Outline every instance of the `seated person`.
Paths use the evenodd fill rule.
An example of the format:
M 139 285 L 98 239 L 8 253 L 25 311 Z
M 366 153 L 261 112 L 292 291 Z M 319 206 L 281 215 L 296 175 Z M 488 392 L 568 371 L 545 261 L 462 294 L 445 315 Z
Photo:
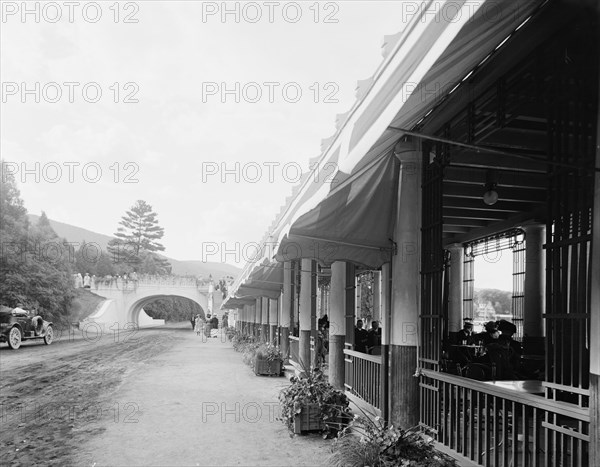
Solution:
M 472 338 L 473 343 L 478 343 L 481 345 L 487 346 L 488 344 L 496 342 L 500 334 L 496 321 L 490 321 L 484 324 L 484 332 L 473 335 Z
M 465 318 L 464 320 L 463 327 L 456 335 L 457 344 L 467 344 L 471 341 L 471 337 L 473 333 L 473 323 L 471 318 Z
M 381 347 L 381 329 L 378 322 L 374 320 L 371 324 L 371 329 L 367 333 L 367 341 L 366 345 L 367 349 L 367 353 L 373 354 L 375 347 Z
M 510 356 L 511 364 L 514 370 L 518 369 L 521 363 L 521 356 L 523 355 L 523 351 L 521 343 L 513 339 L 513 335 L 515 334 L 517 330 L 516 325 L 506 320 L 499 320 L 498 323 L 498 329 L 501 333 L 500 337 L 505 336 L 507 337 L 509 342 L 510 348 Z
M 496 341 L 497 342 L 491 342 L 486 345 L 487 353 L 490 363 L 496 367 L 496 379 L 501 380 L 512 380 L 516 379 L 515 372 L 510 360 L 510 338 L 505 335 L 500 335 Z
M 354 350 L 358 352 L 366 353 L 367 335 L 367 331 L 363 327 L 363 321 L 358 319 L 354 332 Z
M 473 361 L 475 354 L 472 350 L 461 346 L 465 345 L 469 345 L 473 343 L 472 336 L 473 324 L 471 318 L 466 318 L 463 325 L 463 329 L 455 333 L 451 333 L 449 341 L 450 346 L 447 347 L 450 359 L 454 364 L 458 364 L 462 368 Z

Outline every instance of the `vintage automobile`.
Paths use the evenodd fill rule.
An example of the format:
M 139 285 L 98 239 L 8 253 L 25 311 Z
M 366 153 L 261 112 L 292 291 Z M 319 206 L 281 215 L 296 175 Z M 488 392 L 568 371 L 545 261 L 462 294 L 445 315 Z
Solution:
M 54 337 L 53 323 L 43 320 L 40 316 L 26 310 L 19 308 L 12 308 L 4 306 L 0 306 L 0 342 L 7 342 L 10 348 L 14 350 L 19 348 L 23 340 L 34 339 L 42 339 L 46 345 L 50 345 Z

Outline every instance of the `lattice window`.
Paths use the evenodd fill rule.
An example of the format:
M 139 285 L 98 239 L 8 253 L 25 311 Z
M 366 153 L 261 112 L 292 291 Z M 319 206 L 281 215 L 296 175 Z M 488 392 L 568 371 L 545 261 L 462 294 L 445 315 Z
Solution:
M 475 257 L 489 254 L 494 255 L 504 251 L 512 250 L 513 275 L 512 280 L 511 311 L 511 320 L 517 327 L 517 332 L 514 337 L 518 339 L 523 337 L 525 261 L 525 232 L 521 229 L 512 229 L 468 243 L 464 246 L 463 279 L 463 317 L 474 318 Z
M 474 290 L 474 256 L 467 255 L 467 247 L 465 247 L 465 253 L 463 256 L 464 260 L 463 265 L 463 318 L 474 318 L 473 300 Z
M 526 248 L 524 240 L 523 242 L 516 244 L 513 249 L 513 283 L 512 304 L 511 308 L 513 319 L 512 317 L 512 322 L 516 325 L 517 329 L 516 335 L 512 337 L 521 340 L 523 337 L 524 311 L 524 300 L 525 296 L 524 292 L 526 268 L 525 262 Z

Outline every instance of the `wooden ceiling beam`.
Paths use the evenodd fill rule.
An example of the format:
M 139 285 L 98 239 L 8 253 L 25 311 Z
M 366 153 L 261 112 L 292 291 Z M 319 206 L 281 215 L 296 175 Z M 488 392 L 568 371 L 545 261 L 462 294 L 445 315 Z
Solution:
M 511 213 L 485 211 L 471 210 L 472 211 L 458 208 L 444 208 L 443 213 L 444 217 L 449 217 L 457 219 L 463 219 L 467 224 L 472 221 L 484 221 L 487 223 L 505 219 L 509 217 Z
M 468 227 L 483 227 L 487 225 L 489 221 L 489 219 L 484 220 L 465 217 L 444 217 L 443 220 L 444 225 L 458 225 Z
M 457 151 L 453 152 L 450 158 L 450 165 L 457 165 L 465 167 L 488 169 L 506 169 L 518 172 L 529 172 L 546 174 L 546 164 L 544 160 L 535 160 L 522 158 L 515 156 L 499 156 L 496 154 L 485 153 L 483 147 L 480 153 L 470 150 Z
M 546 192 L 541 190 L 534 190 L 522 187 L 505 187 L 499 184 L 496 189 L 499 196 L 499 200 L 504 201 L 510 201 L 518 203 L 522 203 L 541 202 L 546 200 Z M 444 197 L 453 197 L 473 199 L 481 199 L 486 190 L 484 186 L 471 185 L 454 182 L 444 182 L 443 187 L 443 193 Z
M 542 174 L 528 174 L 507 170 L 501 171 L 496 171 L 495 176 L 498 185 L 502 187 L 525 187 L 535 190 L 547 190 L 547 177 Z M 444 181 L 476 185 L 482 187 L 485 185 L 487 168 L 466 168 L 449 166 L 444 171 Z

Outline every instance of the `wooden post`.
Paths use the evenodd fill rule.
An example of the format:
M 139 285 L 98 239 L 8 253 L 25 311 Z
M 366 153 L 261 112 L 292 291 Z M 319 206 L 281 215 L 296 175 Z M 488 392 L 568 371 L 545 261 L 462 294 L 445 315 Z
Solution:
M 391 265 L 389 262 L 382 265 L 381 278 L 381 318 L 382 338 L 381 361 L 381 369 L 380 373 L 381 381 L 381 413 L 383 418 L 386 423 L 390 420 L 390 414 L 389 409 L 390 405 L 389 396 L 390 392 L 389 381 L 389 353 L 391 333 L 390 329 L 391 323 L 391 292 L 392 288 Z
M 354 349 L 354 332 L 356 320 L 356 276 L 355 265 L 351 263 L 346 263 L 345 300 L 346 333 L 345 346 Z
M 269 341 L 269 299 L 266 297 L 261 297 L 261 309 L 262 307 L 261 316 L 261 339 L 264 343 Z
M 545 255 L 543 252 L 543 245 L 545 237 L 545 225 L 532 225 L 524 226 L 525 234 L 525 265 L 524 302 L 523 307 L 524 311 L 523 332 L 525 336 L 532 337 L 540 337 L 544 336 L 543 314 L 545 307 Z
M 331 267 L 331 278 L 330 301 L 329 319 L 330 323 L 329 334 L 329 382 L 335 387 L 339 389 L 344 389 L 345 377 L 345 361 L 343 352 L 346 336 L 346 289 L 348 284 L 348 280 L 353 280 L 353 271 L 348 269 L 348 263 L 342 262 L 334 262 Z
M 373 298 L 373 320 L 378 321 L 381 325 L 381 271 L 374 271 Z
M 392 261 L 392 271 L 393 277 L 390 358 L 390 420 L 393 425 L 406 429 L 416 426 L 419 420 L 419 402 L 418 379 L 414 376 L 417 365 L 417 354 L 420 286 L 421 182 L 421 158 L 419 152 L 413 144 L 396 145 L 396 155 L 400 160 L 397 210 L 394 237 L 398 250 Z
M 600 282 L 600 172 L 595 172 L 594 192 L 591 258 L 591 266 L 590 341 L 590 424 L 589 430 L 590 436 L 590 453 L 589 466 L 600 466 L 600 287 L 597 286 Z M 600 101 L 597 110 L 596 162 L 594 167 L 600 167 Z M 600 5 L 598 5 L 597 17 L 600 22 Z
M 278 299 L 269 299 L 268 308 L 269 306 L 269 339 L 271 343 L 276 343 L 277 338 L 278 316 L 279 316 L 278 309 Z
M 301 365 L 308 369 L 311 364 L 310 337 L 314 334 L 315 330 L 316 306 L 316 261 L 309 259 L 301 259 L 301 266 L 300 303 L 300 325 L 299 348 L 299 356 Z
M 463 328 L 463 260 L 464 250 L 463 245 L 459 243 L 448 245 L 447 249 L 450 251 L 450 257 L 451 263 L 449 272 L 450 274 L 449 283 L 449 299 L 448 322 L 448 330 L 455 333 L 459 331 Z
M 291 261 L 285 261 L 283 267 L 283 289 L 280 302 L 281 302 L 281 315 L 280 319 L 281 333 L 281 349 L 285 362 L 289 362 L 289 342 L 290 326 L 293 309 L 292 276 Z

